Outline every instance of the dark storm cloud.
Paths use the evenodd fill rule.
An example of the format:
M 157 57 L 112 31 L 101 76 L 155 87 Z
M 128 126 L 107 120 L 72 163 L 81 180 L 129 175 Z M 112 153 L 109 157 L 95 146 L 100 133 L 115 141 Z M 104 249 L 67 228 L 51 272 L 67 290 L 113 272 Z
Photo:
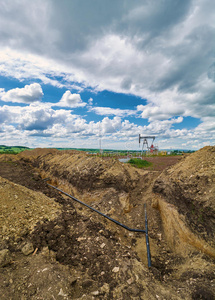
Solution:
M 214 83 L 215 81 L 215 62 L 213 63 L 212 63 L 208 69 L 208 73 L 207 74 L 209 79 L 211 79 Z
M 175 85 L 178 84 L 179 91 L 188 92 L 192 92 L 198 82 L 199 78 L 206 72 L 209 66 L 208 64 L 213 61 L 213 54 L 214 44 L 213 39 L 215 35 L 215 28 L 208 26 L 204 25 L 194 29 L 188 36 L 186 36 L 183 43 L 174 47 L 170 47 L 163 52 L 171 59 L 173 63 L 167 75 L 162 77 L 160 81 L 157 82 L 157 90 L 164 90 L 170 88 Z
M 55 56 L 58 55 L 62 56 L 70 53 L 69 57 L 64 57 L 65 61 L 70 58 L 71 52 L 79 50 L 83 50 L 97 38 L 108 33 L 112 33 L 123 34 L 131 38 L 135 35 L 141 36 L 145 33 L 151 37 L 161 34 L 164 31 L 173 26 L 185 18 L 189 11 L 192 1 L 186 0 L 165 0 L 161 1 L 151 0 L 140 1 L 118 0 L 113 1 L 105 0 L 93 0 L 89 1 L 83 0 L 76 0 L 70 1 L 66 0 L 56 1 L 43 1 L 39 0 L 29 2 L 24 0 L 20 1 L 15 0 L 10 2 L 3 0 L 1 8 L 1 23 L 0 40 L 3 45 L 8 45 L 15 46 L 22 49 L 25 47 L 37 53 L 42 53 Z M 3 25 L 7 23 L 7 27 Z
M 115 20 L 117 20 L 121 14 L 124 5 L 123 1 L 104 1 L 94 0 L 90 1 L 80 0 L 68 1 L 62 0 L 64 1 L 56 1 L 52 2 L 53 6 L 51 11 L 50 24 L 58 33 L 59 38 L 56 44 L 63 52 L 67 53 L 67 52 L 71 53 L 71 51 L 84 50 L 88 44 L 93 42 L 94 38 L 100 35 L 103 35 L 105 31 L 108 31 L 111 27 Z
M 51 28 L 48 28 L 48 19 L 49 6 L 48 2 L 39 0 L 35 1 L 16 0 L 10 1 L 5 0 L 1 0 L 0 21 L 0 45 L 17 49 L 20 49 L 24 51 L 28 51 L 29 50 L 35 53 L 39 53 L 48 54 L 43 51 L 50 51 L 52 37 Z
M 131 36 L 136 35 L 140 36 L 146 34 L 146 40 L 141 44 L 144 46 L 154 37 L 164 34 L 168 30 L 175 26 L 180 22 L 184 20 L 190 11 L 192 2 L 192 0 L 166 0 L 160 1 L 153 0 L 149 1 L 133 1 L 133 7 L 129 7 L 121 21 L 118 24 L 119 31 L 123 32 L 127 35 L 129 31 Z
M 126 90 L 130 90 L 132 82 L 132 79 L 130 78 L 124 78 L 121 83 L 121 87 Z

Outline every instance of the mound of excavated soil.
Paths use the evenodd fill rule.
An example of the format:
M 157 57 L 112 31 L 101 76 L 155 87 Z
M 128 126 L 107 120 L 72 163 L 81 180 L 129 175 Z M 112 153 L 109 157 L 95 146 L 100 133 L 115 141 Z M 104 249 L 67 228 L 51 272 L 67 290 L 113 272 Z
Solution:
M 76 187 L 80 192 L 89 190 L 92 191 L 96 189 L 113 187 L 114 189 L 127 191 L 135 186 L 135 181 L 138 181 L 139 174 L 142 170 L 135 169 L 126 164 L 123 164 L 114 159 L 104 160 L 102 158 L 89 156 L 82 152 L 68 151 L 59 151 L 57 152 L 52 152 L 37 156 L 34 153 L 34 166 L 38 168 L 39 170 L 44 172 L 44 175 L 52 178 L 56 178 L 56 181 L 63 180 Z M 25 160 L 25 151 L 22 156 Z M 35 152 L 37 152 L 36 148 Z
M 162 173 L 157 179 L 153 187 L 153 191 L 160 194 L 164 198 L 167 203 L 174 205 L 180 215 L 184 218 L 185 222 L 189 227 L 193 233 L 203 239 L 213 247 L 215 247 L 215 235 L 214 237 L 215 229 L 215 147 L 204 147 L 204 148 L 194 153 L 187 157 L 182 161 Z
M 201 299 L 210 300 L 214 299 L 214 270 L 212 233 L 207 231 L 207 225 L 201 220 L 201 224 L 205 235 L 201 234 L 195 217 L 190 221 L 189 216 L 191 207 L 187 203 L 191 200 L 197 210 L 204 208 L 212 229 L 214 229 L 212 220 L 214 181 L 214 147 L 207 147 L 182 160 L 178 164 L 167 169 L 163 173 L 140 170 L 112 159 L 104 160 L 97 157 L 90 157 L 83 153 L 75 151 L 59 151 L 51 149 L 36 149 L 32 151 L 26 151 L 15 156 L 0 156 L 0 176 L 7 178 L 14 183 L 4 179 L 0 192 L 8 196 L 1 199 L 4 210 L 4 227 L 7 221 L 11 230 L 1 235 L 0 259 L 3 263 L 0 269 L 0 293 L 3 299 L 142 299 L 181 299 L 196 300 Z M 145 228 L 144 203 L 147 203 L 149 234 L 152 259 L 152 269 L 147 269 L 147 257 L 144 234 L 130 233 L 61 194 L 47 185 L 41 178 L 49 177 L 51 183 L 74 196 L 132 228 Z M 7 209 L 8 202 L 13 200 L 14 209 Z M 31 250 L 29 256 L 23 249 Z M 22 231 L 23 222 L 27 229 Z M 187 183 L 190 187 L 185 189 Z
M 35 192 L 22 186 L 13 183 L 1 177 L 0 178 L 0 204 L 1 208 L 0 223 L 0 235 L 3 243 L 9 240 L 14 240 L 15 242 L 25 235 L 29 234 L 34 228 L 37 222 L 41 220 L 46 219 L 50 220 L 55 219 L 60 210 L 60 205 L 53 200 L 47 197 L 41 192 Z

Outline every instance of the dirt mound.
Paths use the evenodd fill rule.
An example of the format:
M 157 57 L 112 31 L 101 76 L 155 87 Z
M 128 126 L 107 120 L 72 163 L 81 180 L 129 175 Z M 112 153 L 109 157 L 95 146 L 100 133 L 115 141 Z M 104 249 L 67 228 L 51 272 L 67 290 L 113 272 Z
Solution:
M 58 150 L 57 149 L 47 148 L 38 148 L 31 150 L 27 150 L 20 152 L 17 156 L 20 158 L 25 157 L 23 158 L 27 158 L 29 157 L 31 159 L 39 156 L 44 155 L 51 153 L 54 154 L 58 152 Z
M 0 225 L 0 234 L 3 243 L 9 240 L 16 242 L 23 236 L 29 234 L 34 228 L 37 222 L 43 219 L 50 219 L 48 220 L 55 219 L 60 210 L 60 205 L 56 203 L 53 199 L 46 197 L 43 193 L 35 192 L 24 187 L 13 183 L 1 177 L 0 178 L 0 204 L 1 208 Z M 3 247 L 1 244 L 1 248 Z
M 201 250 L 204 251 L 204 247 L 208 249 L 211 255 L 215 257 L 215 250 L 209 247 L 215 247 L 215 241 L 214 237 L 215 227 L 215 147 L 206 147 L 192 154 L 177 164 L 162 173 L 157 179 L 152 190 L 156 193 L 160 194 L 165 202 L 160 201 L 159 209 L 163 211 L 163 215 L 168 214 L 167 211 L 170 210 L 175 219 L 177 218 L 181 220 L 181 227 L 184 226 L 184 228 L 180 234 L 184 235 L 184 240 L 189 239 L 191 244 L 195 244 L 193 237 L 187 235 L 184 223 L 194 235 L 199 238 L 195 246 L 199 249 L 201 243 L 205 244 Z M 177 241 L 175 245 L 179 245 Z M 204 240 L 204 242 L 199 240 Z
M 102 188 L 109 187 L 107 188 L 113 187 L 119 190 L 128 190 L 133 188 L 136 180 L 137 182 L 141 170 L 134 169 L 128 165 L 120 163 L 118 160 L 114 159 L 105 160 L 98 157 L 87 156 L 85 153 L 76 151 L 59 151 L 55 150 L 49 151 L 48 150 L 44 151 L 35 149 L 33 156 L 29 156 L 35 167 L 44 172 L 44 175 L 52 178 L 56 178 L 56 181 L 63 180 L 76 187 L 80 191 L 92 190 Z M 26 154 L 30 154 L 25 151 L 19 156 L 25 160 L 26 158 Z
M 17 155 L 7 154 L 0 154 L 0 162 L 15 162 L 19 160 L 19 157 Z

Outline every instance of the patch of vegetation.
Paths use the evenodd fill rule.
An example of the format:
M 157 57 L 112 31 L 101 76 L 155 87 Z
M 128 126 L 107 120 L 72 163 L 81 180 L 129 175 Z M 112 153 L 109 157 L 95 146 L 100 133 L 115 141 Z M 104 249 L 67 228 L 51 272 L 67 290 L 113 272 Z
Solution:
M 17 154 L 27 149 L 31 149 L 30 148 L 22 146 L 10 146 L 0 145 L 0 154 Z
M 133 158 L 131 159 L 127 162 L 134 166 L 140 168 L 146 168 L 152 166 L 152 163 L 145 160 L 142 160 L 137 158 Z

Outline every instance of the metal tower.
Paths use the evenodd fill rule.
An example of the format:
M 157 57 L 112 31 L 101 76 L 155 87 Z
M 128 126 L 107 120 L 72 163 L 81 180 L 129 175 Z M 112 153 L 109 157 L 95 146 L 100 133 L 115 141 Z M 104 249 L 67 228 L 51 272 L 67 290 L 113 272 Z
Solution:
M 141 154 L 143 155 L 143 151 L 145 144 L 146 146 L 147 151 L 148 151 L 152 153 L 154 152 L 155 148 L 153 144 L 154 140 L 155 140 L 155 136 L 141 136 L 139 133 L 139 146 L 141 142 L 142 139 L 143 141 L 143 142 Z M 149 140 L 151 140 L 151 144 L 149 147 Z

